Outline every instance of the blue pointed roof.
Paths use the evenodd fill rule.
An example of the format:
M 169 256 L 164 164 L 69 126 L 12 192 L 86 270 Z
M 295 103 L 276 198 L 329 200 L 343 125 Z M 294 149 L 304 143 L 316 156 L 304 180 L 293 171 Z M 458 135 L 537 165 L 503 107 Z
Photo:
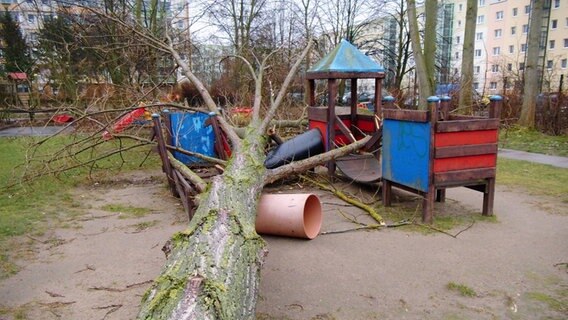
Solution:
M 355 74 L 361 74 L 368 78 L 374 76 L 373 74 L 384 74 L 384 68 L 367 56 L 346 40 L 342 40 L 338 46 L 337 46 L 328 54 L 313 66 L 307 73 L 320 79 L 325 74 L 350 74 L 349 78 Z

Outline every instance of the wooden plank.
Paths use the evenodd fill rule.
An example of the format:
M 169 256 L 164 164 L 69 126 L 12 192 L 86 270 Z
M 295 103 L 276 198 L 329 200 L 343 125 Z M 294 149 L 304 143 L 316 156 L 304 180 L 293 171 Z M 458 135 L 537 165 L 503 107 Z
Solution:
M 448 132 L 469 131 L 486 130 L 499 128 L 499 119 L 476 119 L 474 120 L 464 120 L 446 121 L 442 121 L 437 124 L 436 128 L 436 132 Z
M 480 168 L 492 168 L 496 166 L 497 154 L 483 154 L 483 155 L 479 155 L 459 157 L 436 159 L 434 160 L 433 169 L 434 173 L 451 171 L 460 170 Z
M 443 147 L 439 147 L 435 148 L 434 153 L 434 158 L 438 159 L 442 158 L 446 158 L 468 156 L 487 154 L 496 154 L 498 150 L 498 146 L 497 143 L 492 143 L 490 144 L 466 145 L 460 145 Z
M 444 172 L 434 173 L 434 182 L 437 186 L 456 185 L 457 182 L 460 185 L 468 185 L 467 181 L 472 181 L 486 179 L 495 177 L 496 172 L 496 168 L 480 168 L 474 169 L 463 170 Z
M 354 78 L 365 79 L 380 78 L 384 78 L 385 76 L 384 72 L 345 72 L 328 71 L 324 72 L 306 72 L 306 79 L 350 79 Z
M 495 191 L 495 178 L 490 178 L 489 180 L 488 178 L 487 190 L 484 194 L 483 200 L 482 215 L 487 216 L 492 216 L 493 214 L 494 201 Z
M 345 124 L 340 118 L 336 116 L 336 124 L 337 126 L 344 135 L 349 141 L 351 143 L 355 142 L 356 141 L 355 138 L 349 129 Z
M 454 115 L 450 114 L 447 120 L 451 121 L 462 120 L 474 120 L 485 119 L 487 118 L 477 116 L 465 115 Z
M 384 119 L 389 119 L 406 121 L 419 122 L 429 122 L 430 118 L 430 112 L 426 111 L 418 110 L 412 110 L 390 109 L 384 109 L 383 112 Z
M 435 134 L 435 148 L 450 146 L 456 146 L 475 145 L 482 144 L 497 143 L 498 139 L 498 130 L 481 130 L 477 131 L 450 132 L 438 133 Z

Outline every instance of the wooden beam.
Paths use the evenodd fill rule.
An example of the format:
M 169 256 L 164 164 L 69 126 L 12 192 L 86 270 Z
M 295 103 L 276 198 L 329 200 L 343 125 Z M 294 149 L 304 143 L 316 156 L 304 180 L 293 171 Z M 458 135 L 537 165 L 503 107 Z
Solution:
M 442 172 L 434 174 L 434 182 L 436 186 L 440 186 L 451 185 L 458 183 L 463 183 L 463 185 L 467 185 L 467 182 L 470 181 L 480 180 L 495 177 L 496 172 L 496 168 L 479 168 L 477 169 L 472 169 L 452 171 Z
M 499 129 L 499 119 L 476 119 L 474 120 L 466 120 L 444 121 L 438 122 L 436 126 L 436 132 L 452 132 L 473 131 L 482 130 Z
M 434 158 L 438 159 L 442 158 L 446 158 L 457 157 L 478 155 L 487 154 L 493 154 L 497 153 L 498 149 L 497 143 L 493 143 L 491 144 L 465 145 L 460 145 L 444 147 L 438 147 L 434 149 Z
M 419 122 L 429 122 L 430 116 L 429 111 L 417 110 L 412 110 L 392 109 L 388 109 L 384 108 L 383 113 L 384 119 L 402 120 L 406 121 Z

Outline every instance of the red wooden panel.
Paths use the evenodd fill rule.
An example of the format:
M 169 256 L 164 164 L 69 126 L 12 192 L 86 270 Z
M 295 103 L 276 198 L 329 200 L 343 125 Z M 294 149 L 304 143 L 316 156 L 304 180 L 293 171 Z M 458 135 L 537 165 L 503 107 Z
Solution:
M 486 155 L 467 156 L 463 157 L 443 158 L 434 160 L 434 173 L 450 171 L 459 170 L 481 168 L 492 168 L 496 166 L 496 161 L 497 157 L 496 154 L 484 154 Z
M 480 130 L 478 131 L 448 132 L 440 133 L 435 133 L 435 147 L 453 146 L 460 145 L 468 145 L 479 144 L 496 143 L 498 139 L 498 130 Z
M 358 120 L 357 127 L 364 132 L 369 133 L 373 133 L 375 130 L 376 132 L 374 120 L 370 119 L 363 119 L 359 118 Z

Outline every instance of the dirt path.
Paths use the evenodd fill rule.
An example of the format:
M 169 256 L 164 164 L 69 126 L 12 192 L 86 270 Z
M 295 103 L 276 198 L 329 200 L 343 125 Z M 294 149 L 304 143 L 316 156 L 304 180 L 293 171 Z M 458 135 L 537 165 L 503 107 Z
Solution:
M 495 208 L 498 222 L 479 221 L 456 238 L 443 234 L 397 229 L 324 235 L 310 241 L 265 236 L 270 252 L 262 273 L 261 292 L 257 310 L 259 319 L 562 319 L 568 318 L 568 268 L 560 263 L 568 263 L 568 204 L 530 196 L 498 187 Z M 165 262 L 161 247 L 172 234 L 184 228 L 185 218 L 177 199 L 171 198 L 160 180 L 141 175 L 130 175 L 116 181 L 77 190 L 75 197 L 81 201 L 84 213 L 73 220 L 75 228 L 62 228 L 33 241 L 37 256 L 18 262 L 26 267 L 17 274 L 0 282 L 0 304 L 5 314 L 0 319 L 133 319 L 136 315 L 141 296 Z M 320 195 L 324 210 L 323 232 L 354 227 L 341 216 L 340 212 L 356 216 L 362 221 L 370 221 L 360 210 L 345 206 L 331 195 L 319 191 L 294 189 L 294 193 L 312 191 Z M 437 205 L 436 212 L 440 215 L 470 215 L 481 208 L 481 194 L 462 188 L 448 190 L 448 203 Z M 109 212 L 109 205 L 128 207 L 147 208 L 141 214 Z M 461 292 L 474 291 L 474 297 L 462 296 L 459 291 L 447 289 L 449 283 L 464 285 Z M 418 204 L 415 198 L 401 197 L 398 202 L 411 207 Z M 358 195 L 369 199 L 371 194 L 364 192 Z

